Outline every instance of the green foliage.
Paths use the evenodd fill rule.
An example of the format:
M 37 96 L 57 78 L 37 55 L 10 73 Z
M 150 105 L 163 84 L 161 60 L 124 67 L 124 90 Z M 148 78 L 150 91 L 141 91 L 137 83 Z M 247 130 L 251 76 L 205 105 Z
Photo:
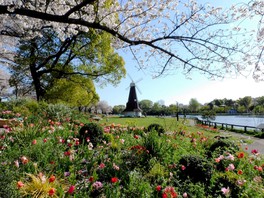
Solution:
M 93 123 L 90 123 L 86 124 L 81 128 L 79 132 L 79 136 L 80 142 L 85 144 L 89 143 L 86 141 L 89 139 L 90 142 L 95 146 L 99 143 L 101 143 L 103 138 L 103 129 L 99 124 Z
M 60 122 L 66 119 L 66 118 L 70 118 L 73 112 L 73 110 L 67 106 L 63 104 L 49 104 L 45 110 L 46 117 L 51 120 L 58 121 Z
M 16 179 L 16 175 L 14 170 L 10 170 L 8 166 L 6 166 L 0 165 L 0 187 L 1 185 L 0 192 L 0 197 L 8 197 L 17 198 L 19 197 L 19 193 L 16 188 L 14 184 L 13 186 L 13 183 Z
M 238 187 L 240 186 L 236 183 L 239 179 L 235 173 L 229 172 L 226 174 L 221 174 L 217 176 L 217 177 L 212 180 L 213 184 L 211 190 L 211 194 L 215 197 L 226 197 L 223 195 L 223 191 L 222 193 L 221 188 L 227 188 L 231 189 L 229 195 L 227 195 L 233 198 L 237 198 L 241 197 L 243 191 L 243 187 Z
M 94 30 L 91 29 L 88 33 L 81 32 L 62 41 L 54 31 L 42 29 L 42 37 L 35 37 L 32 39 L 24 39 L 19 41 L 17 53 L 14 62 L 10 67 L 11 77 L 11 86 L 15 88 L 15 92 L 17 96 L 26 94 L 35 90 L 37 100 L 45 99 L 47 101 L 68 103 L 72 106 L 79 105 L 87 105 L 90 101 L 94 101 L 98 100 L 98 96 L 95 91 L 94 85 L 94 81 L 101 85 L 109 83 L 116 85 L 126 73 L 124 65 L 124 60 L 115 51 L 112 46 L 112 36 L 107 33 Z
M 157 131 L 160 136 L 161 134 L 165 133 L 165 130 L 162 125 L 155 123 L 151 124 L 147 127 L 147 131 L 149 132 L 152 131 Z
M 225 139 L 220 139 L 216 141 L 210 146 L 208 154 L 210 156 L 214 155 L 212 154 L 214 153 L 218 155 L 222 155 L 224 153 L 228 152 L 233 153 L 239 151 L 239 147 L 233 142 L 231 140 Z
M 198 103 L 197 99 L 193 98 L 191 100 L 190 98 L 189 104 L 189 108 L 191 112 L 197 112 L 200 106 L 199 101 Z
M 194 182 L 199 182 L 208 183 L 210 180 L 213 173 L 213 167 L 211 163 L 207 160 L 204 158 L 200 156 L 190 155 L 186 155 L 188 156 L 183 156 L 179 161 L 180 166 L 181 164 L 180 170 L 181 168 L 179 176 L 182 181 L 189 179 Z
M 124 190 L 126 197 L 131 198 L 142 198 L 142 197 L 146 198 L 150 198 L 153 191 L 153 189 L 151 186 L 151 184 L 146 181 L 141 173 L 137 171 L 131 171 L 129 174 L 129 183 L 127 187 L 128 188 Z
M 175 131 L 182 131 L 181 135 L 175 132 L 169 133 L 159 136 L 157 130 L 145 133 L 143 128 L 135 124 L 128 126 L 116 124 L 105 125 L 102 132 L 102 125 L 97 123 L 87 124 L 85 128 L 75 120 L 70 120 L 60 123 L 45 120 L 45 116 L 33 123 L 25 122 L 23 127 L 13 129 L 0 135 L 0 186 L 0 197 L 22 197 L 17 192 L 29 192 L 27 184 L 31 183 L 30 192 L 38 192 L 45 183 L 46 190 L 53 186 L 57 189 L 55 197 L 133 197 L 161 197 L 167 187 L 173 188 L 179 197 L 183 197 L 183 193 L 187 193 L 187 196 L 200 198 L 225 197 L 220 188 L 230 188 L 229 197 L 250 197 L 263 198 L 263 173 L 262 168 L 264 161 L 261 155 L 246 154 L 241 152 L 237 153 L 232 149 L 222 154 L 220 163 L 215 160 L 219 155 L 222 147 L 210 146 L 219 141 L 214 138 L 215 134 L 186 125 L 183 130 L 181 125 L 173 126 Z M 221 163 L 226 168 L 230 163 L 234 164 L 234 169 L 226 171 L 218 168 Z M 70 185 L 75 185 L 75 190 L 72 196 L 67 191 Z M 85 142 L 87 136 L 96 147 L 80 143 Z M 39 182 L 39 172 L 46 176 L 46 182 Z M 49 175 L 55 175 L 57 180 L 54 184 L 49 182 Z M 17 181 L 23 181 L 25 188 L 17 189 Z M 211 157 L 205 157 L 210 148 L 213 152 Z M 88 124 L 97 133 L 91 133 L 87 128 Z M 138 119 L 143 123 L 147 124 L 147 119 Z M 84 131 L 83 137 L 77 131 Z M 121 118 L 118 120 L 126 122 L 126 119 Z M 55 183 L 64 184 L 66 188 Z M 86 114 L 86 121 L 90 118 Z M 157 191 L 159 185 L 162 190 Z M 155 118 L 149 118 L 152 122 Z M 33 186 L 32 180 L 36 181 Z M 24 158 L 28 159 L 23 163 Z M 236 145 L 236 141 L 231 142 Z M 116 181 L 112 182 L 114 177 Z M 89 135 L 93 135 L 92 139 Z M 101 140 L 97 140 L 99 136 Z
M 74 76 L 69 76 L 66 80 L 66 78 L 57 79 L 53 81 L 53 86 L 49 88 L 49 89 L 45 95 L 46 100 L 51 103 L 62 103 L 72 107 L 75 107 L 88 106 L 97 102 L 98 102 L 99 98 L 99 97 L 96 92 L 92 79 L 86 78 L 82 76 L 76 76 L 72 75 Z
M 213 110 L 209 110 L 207 111 L 203 111 L 202 114 L 202 118 L 208 120 L 214 120 L 216 115 L 215 111 Z

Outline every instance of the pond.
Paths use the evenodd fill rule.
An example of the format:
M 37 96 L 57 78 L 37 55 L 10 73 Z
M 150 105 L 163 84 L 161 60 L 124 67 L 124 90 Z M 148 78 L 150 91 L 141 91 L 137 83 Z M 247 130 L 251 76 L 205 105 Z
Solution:
M 253 116 L 235 115 L 228 115 L 224 116 L 217 116 L 216 115 L 215 120 L 209 120 L 211 121 L 221 123 L 232 124 L 236 125 L 249 126 L 256 127 L 261 124 L 264 123 L 264 116 Z M 202 119 L 202 116 L 198 116 L 194 116 L 200 119 Z M 194 117 L 193 115 L 192 117 Z

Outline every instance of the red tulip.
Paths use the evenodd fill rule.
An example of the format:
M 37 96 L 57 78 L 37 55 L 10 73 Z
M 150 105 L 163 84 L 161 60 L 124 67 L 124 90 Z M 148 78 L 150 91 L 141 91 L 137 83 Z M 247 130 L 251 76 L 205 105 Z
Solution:
M 48 192 L 49 196 L 52 196 L 56 193 L 56 189 L 55 188 L 51 188 Z
M 117 177 L 113 177 L 112 179 L 111 177 L 111 182 L 114 183 L 118 182 L 118 178 Z
M 69 194 L 73 194 L 75 190 L 75 186 L 73 185 L 71 185 L 68 191 Z
M 50 178 L 49 179 L 50 184 L 51 183 L 55 181 L 56 177 L 53 175 L 52 174 Z

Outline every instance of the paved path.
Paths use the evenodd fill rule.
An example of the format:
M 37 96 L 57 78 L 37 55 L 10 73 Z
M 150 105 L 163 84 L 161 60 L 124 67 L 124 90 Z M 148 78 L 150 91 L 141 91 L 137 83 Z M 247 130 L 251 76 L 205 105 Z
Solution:
M 238 138 L 241 142 L 242 148 L 244 148 L 249 153 L 254 149 L 258 150 L 259 153 L 264 154 L 264 139 L 262 139 L 254 137 L 244 134 L 237 133 L 223 130 L 220 130 L 220 133 L 225 136 L 230 136 Z M 191 119 L 189 119 L 189 125 L 191 126 L 195 126 L 195 121 Z M 244 142 L 253 142 L 249 144 L 248 144 Z
M 262 139 L 250 136 L 245 134 L 241 134 L 233 132 L 219 130 L 221 134 L 230 136 L 238 138 L 241 142 L 242 148 L 246 149 L 247 147 L 247 151 L 250 152 L 254 149 L 258 150 L 259 153 L 264 154 L 264 139 Z M 249 144 L 247 144 L 243 143 L 246 142 L 253 142 Z

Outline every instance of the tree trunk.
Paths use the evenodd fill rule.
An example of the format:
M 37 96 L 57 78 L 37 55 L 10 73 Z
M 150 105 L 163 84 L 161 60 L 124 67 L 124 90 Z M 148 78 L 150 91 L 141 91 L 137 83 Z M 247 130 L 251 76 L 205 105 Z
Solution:
M 41 85 L 40 79 L 40 75 L 39 77 L 36 67 L 36 65 L 35 60 L 31 61 L 30 65 L 29 65 L 34 87 L 35 87 L 35 90 L 37 101 L 40 101 L 44 96 L 44 91 Z M 35 54 L 35 50 L 36 44 L 34 40 L 32 40 L 32 43 L 30 53 L 31 51 L 30 55 L 32 59 L 34 59 L 36 58 Z

